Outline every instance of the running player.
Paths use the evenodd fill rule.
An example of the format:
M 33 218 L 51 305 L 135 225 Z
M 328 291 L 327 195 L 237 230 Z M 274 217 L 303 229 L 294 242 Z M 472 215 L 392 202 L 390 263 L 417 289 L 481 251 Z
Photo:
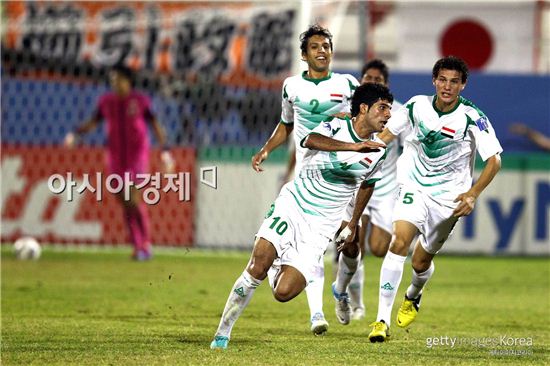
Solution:
M 295 177 L 301 169 L 306 149 L 300 145 L 300 141 L 317 126 L 331 116 L 340 112 L 350 113 L 350 101 L 355 89 L 359 84 L 352 75 L 333 73 L 330 68 L 333 52 L 332 36 L 328 30 L 318 25 L 313 25 L 300 36 L 302 59 L 307 63 L 308 69 L 301 74 L 287 78 L 284 82 L 282 92 L 282 112 L 280 122 L 275 129 L 272 135 L 261 149 L 252 159 L 252 168 L 259 172 L 263 170 L 261 164 L 275 148 L 284 143 L 293 131 L 295 146 Z M 306 293 L 310 310 L 311 329 L 314 334 L 319 335 L 327 331 L 328 323 L 324 317 L 323 304 L 324 265 L 306 289 Z
M 383 262 L 380 274 L 378 314 L 368 338 L 372 342 L 384 342 L 389 335 L 391 311 L 402 276 L 404 263 L 413 239 L 419 234 L 412 256 L 412 280 L 397 315 L 397 326 L 405 327 L 415 320 L 420 306 L 423 288 L 434 272 L 433 259 L 448 238 L 459 218 L 471 213 L 478 197 L 492 180 L 500 169 L 502 148 L 487 116 L 471 102 L 460 95 L 466 84 L 468 76 L 468 66 L 460 58 L 449 56 L 437 61 L 433 67 L 432 78 L 436 93 L 432 96 L 420 95 L 413 97 L 392 117 L 387 127 L 379 136 L 386 144 L 407 128 L 412 128 L 413 132 L 406 139 L 404 151 L 398 161 L 398 179 L 400 191 L 393 213 L 394 238 Z M 476 150 L 486 164 L 476 182 L 472 185 L 472 177 Z
M 372 193 L 375 181 L 380 178 L 380 167 L 385 155 L 385 145 L 379 143 L 372 133 L 381 131 L 389 118 L 393 97 L 387 88 L 380 85 L 368 84 L 358 88 L 352 100 L 352 119 L 334 119 L 320 124 L 300 141 L 300 146 L 306 149 L 301 170 L 294 180 L 285 185 L 269 211 L 257 234 L 253 251 L 249 263 L 231 290 L 211 348 L 226 349 L 233 325 L 249 302 L 255 290 L 266 277 L 278 258 L 279 264 L 269 276 L 269 282 L 273 289 L 274 298 L 284 303 L 295 297 L 311 283 L 323 265 L 324 252 L 330 240 L 340 226 L 343 212 L 360 185 L 358 196 L 368 199 Z M 361 212 L 354 212 L 350 225 L 358 222 Z

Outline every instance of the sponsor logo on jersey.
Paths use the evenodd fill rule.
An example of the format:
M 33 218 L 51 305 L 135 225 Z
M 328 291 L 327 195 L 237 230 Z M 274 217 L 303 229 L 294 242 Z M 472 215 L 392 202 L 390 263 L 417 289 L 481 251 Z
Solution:
M 343 94 L 330 93 L 330 98 L 331 102 L 335 102 L 339 103 L 343 102 Z
M 453 139 L 456 132 L 457 131 L 450 128 L 444 126 L 441 130 L 441 135 L 442 135 L 448 138 Z
M 483 116 L 481 117 L 475 121 L 475 123 L 481 132 L 482 131 L 488 130 L 488 121 L 487 117 Z

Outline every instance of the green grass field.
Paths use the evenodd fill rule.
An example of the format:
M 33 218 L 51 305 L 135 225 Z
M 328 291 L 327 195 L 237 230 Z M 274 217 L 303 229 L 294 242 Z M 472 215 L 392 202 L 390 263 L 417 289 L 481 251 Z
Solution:
M 392 326 L 392 340 L 383 344 L 370 344 L 366 337 L 376 314 L 378 274 L 381 260 L 369 257 L 366 262 L 366 319 L 346 326 L 339 325 L 335 317 L 327 280 L 325 288 L 325 312 L 331 328 L 325 337 L 314 337 L 309 331 L 309 315 L 305 294 L 284 305 L 273 300 L 266 280 L 260 287 L 233 331 L 229 349 L 225 351 L 211 351 L 209 347 L 230 288 L 248 260 L 248 252 L 208 252 L 196 250 L 158 251 L 152 262 L 135 264 L 128 259 L 129 250 L 89 251 L 46 249 L 41 259 L 35 262 L 15 261 L 8 245 L 2 245 L 2 332 L 1 355 L 3 365 L 52 364 L 66 365 L 191 364 L 276 365 L 349 364 L 364 365 L 519 364 L 543 364 L 549 362 L 550 328 L 550 278 L 548 258 L 439 257 L 436 261 L 436 272 L 426 290 L 420 314 L 408 331 Z M 410 264 L 407 263 L 397 302 L 401 302 L 404 290 L 410 279 Z M 532 339 L 532 345 L 510 345 L 514 338 Z M 430 338 L 441 338 L 449 344 L 429 347 Z M 454 347 L 450 345 L 450 338 L 457 338 Z M 332 277 L 329 265 L 326 276 Z

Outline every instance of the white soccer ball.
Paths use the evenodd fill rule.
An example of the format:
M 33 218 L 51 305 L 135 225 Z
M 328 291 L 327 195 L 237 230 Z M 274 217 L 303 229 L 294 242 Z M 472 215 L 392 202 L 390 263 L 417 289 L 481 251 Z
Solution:
M 17 259 L 22 260 L 35 260 L 39 258 L 41 254 L 41 247 L 39 243 L 35 239 L 31 237 L 22 237 L 17 240 L 14 244 L 14 252 Z

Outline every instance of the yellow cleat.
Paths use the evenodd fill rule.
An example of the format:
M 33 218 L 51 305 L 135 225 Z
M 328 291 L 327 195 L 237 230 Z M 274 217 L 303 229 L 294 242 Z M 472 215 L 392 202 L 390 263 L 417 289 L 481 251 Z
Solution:
M 390 337 L 389 330 L 389 328 L 384 321 L 380 321 L 378 322 L 374 322 L 369 325 L 369 326 L 373 327 L 373 329 L 368 336 L 368 338 L 372 343 L 379 342 L 384 342 L 386 339 Z
M 405 294 L 405 298 L 397 314 L 397 326 L 404 328 L 411 324 L 415 320 L 419 310 L 421 297 L 421 293 L 416 299 L 409 299 Z

